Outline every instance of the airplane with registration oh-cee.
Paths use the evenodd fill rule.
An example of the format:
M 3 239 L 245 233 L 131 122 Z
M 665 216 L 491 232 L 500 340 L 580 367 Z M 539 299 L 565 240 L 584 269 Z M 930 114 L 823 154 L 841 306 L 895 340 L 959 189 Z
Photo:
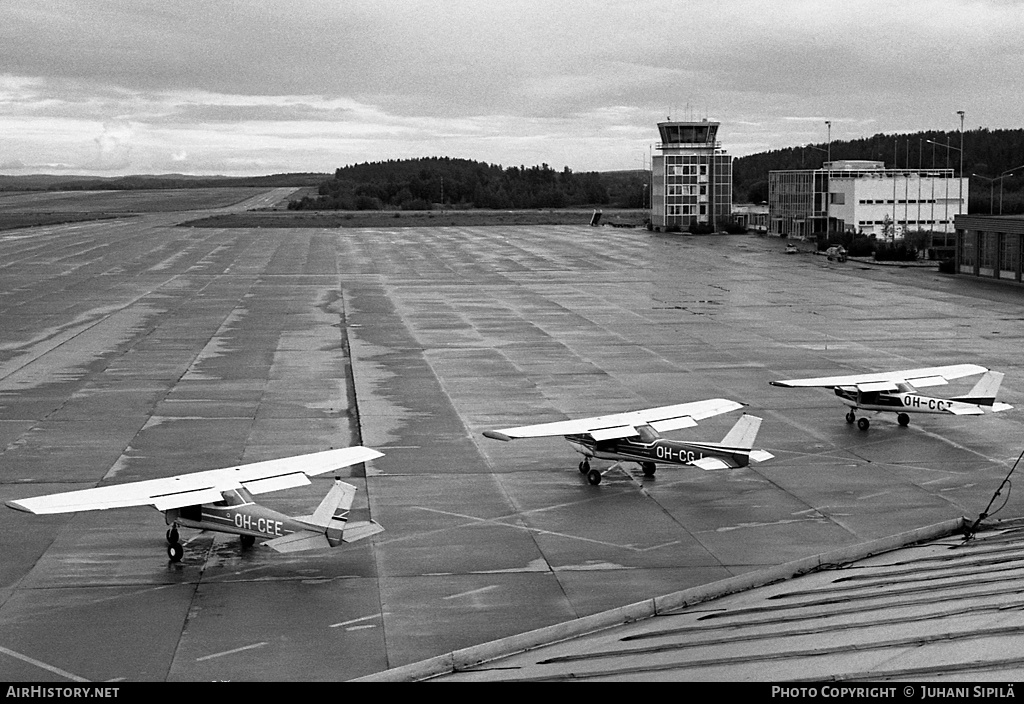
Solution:
M 742 408 L 744 404 L 725 399 L 710 399 L 699 401 L 580 419 L 552 422 L 483 432 L 484 437 L 505 441 L 517 439 L 562 436 L 584 457 L 578 467 L 592 485 L 599 484 L 603 476 L 629 462 L 639 464 L 645 476 L 654 477 L 658 464 L 695 466 L 707 470 L 744 467 L 752 460 L 758 462 L 774 457 L 769 452 L 752 449 L 762 418 L 743 414 L 720 443 L 668 440 L 660 433 L 697 426 L 697 421 Z M 590 458 L 615 461 L 613 465 L 602 471 L 591 467 Z
M 252 546 L 258 539 L 264 545 L 282 553 L 337 546 L 366 538 L 385 530 L 374 521 L 347 521 L 357 488 L 338 479 L 313 513 L 309 515 L 292 517 L 257 504 L 253 495 L 311 484 L 310 477 L 382 457 L 383 453 L 366 447 L 356 446 L 220 469 L 209 470 L 168 477 L 46 495 L 5 502 L 10 508 L 35 514 L 54 514 L 149 505 L 165 513 L 168 558 L 174 563 L 181 560 L 185 550 L 179 541 L 179 526 L 239 535 L 243 546 Z
M 851 408 L 846 415 L 847 424 L 856 422 L 860 430 L 867 430 L 871 422 L 865 417 L 857 418 L 856 410 L 897 413 L 897 421 L 900 426 L 908 426 L 911 413 L 973 415 L 1010 410 L 1013 406 L 995 400 L 1004 375 L 975 364 L 959 364 L 945 366 L 826 377 L 770 381 L 771 385 L 782 387 L 809 387 L 832 388 L 843 403 Z M 918 388 L 945 385 L 951 380 L 979 374 L 984 375 L 966 395 L 949 398 L 932 397 L 917 392 Z

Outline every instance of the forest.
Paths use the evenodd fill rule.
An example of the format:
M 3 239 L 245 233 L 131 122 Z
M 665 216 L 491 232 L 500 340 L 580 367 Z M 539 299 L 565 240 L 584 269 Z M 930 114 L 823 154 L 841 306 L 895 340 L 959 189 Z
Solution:
M 734 203 L 760 203 L 768 200 L 768 172 L 774 170 L 819 169 L 830 155 L 833 161 L 846 159 L 884 161 L 886 168 L 950 168 L 960 173 L 960 131 L 927 131 L 909 134 L 878 134 L 867 138 L 786 148 L 735 158 L 733 164 Z M 977 129 L 963 132 L 963 175 L 970 177 L 969 212 L 980 214 L 1024 214 L 1024 129 L 1002 130 Z
M 498 209 L 525 209 L 609 206 L 628 208 L 642 207 L 647 179 L 644 171 L 574 173 L 567 166 L 558 172 L 548 165 L 508 167 L 444 156 L 357 164 L 338 168 L 333 177 L 320 184 L 317 197 L 307 196 L 289 203 L 289 210 L 377 210 L 381 209 L 428 210 L 436 207 Z

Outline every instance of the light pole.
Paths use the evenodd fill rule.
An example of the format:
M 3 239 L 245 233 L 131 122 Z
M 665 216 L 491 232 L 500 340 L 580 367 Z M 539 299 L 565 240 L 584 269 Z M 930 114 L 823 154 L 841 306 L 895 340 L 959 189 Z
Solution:
M 935 142 L 931 140 L 924 140 L 932 144 L 945 147 L 947 150 L 947 164 L 948 162 L 948 150 L 951 149 L 956 150 L 960 152 L 960 170 L 960 196 L 959 198 L 960 202 L 958 208 L 958 214 L 963 214 L 962 180 L 963 153 L 963 149 L 952 145 Z M 962 133 L 961 135 L 961 141 L 962 139 Z
M 831 127 L 831 121 L 825 121 L 827 128 L 827 132 L 828 136 L 827 141 L 827 148 L 828 146 L 827 153 L 828 161 L 831 162 L 831 157 L 830 153 L 831 141 L 830 133 Z
M 1002 215 L 1003 191 L 1003 186 L 1002 179 L 1014 171 L 1024 168 L 1024 165 L 1021 165 L 1005 171 L 998 177 L 1000 181 L 1000 207 L 999 214 Z
M 956 112 L 960 118 L 960 168 L 959 172 L 960 190 L 960 209 L 962 214 L 963 208 L 962 185 L 963 175 L 963 130 L 965 113 L 962 109 Z
M 1001 180 L 1002 176 L 998 177 L 987 177 L 976 173 L 972 173 L 971 177 L 978 177 L 990 181 L 990 215 L 993 214 L 993 206 L 994 184 L 996 180 Z

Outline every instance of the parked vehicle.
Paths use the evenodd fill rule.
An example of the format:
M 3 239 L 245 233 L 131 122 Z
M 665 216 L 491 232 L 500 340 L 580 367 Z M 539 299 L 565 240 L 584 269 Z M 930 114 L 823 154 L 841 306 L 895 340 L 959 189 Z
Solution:
M 829 261 L 845 262 L 847 259 L 847 250 L 842 245 L 830 247 L 825 251 Z

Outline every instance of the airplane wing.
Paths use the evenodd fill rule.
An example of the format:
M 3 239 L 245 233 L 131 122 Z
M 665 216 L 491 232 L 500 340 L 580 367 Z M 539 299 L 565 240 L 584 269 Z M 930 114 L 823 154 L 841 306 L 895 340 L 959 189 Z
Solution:
M 485 437 L 506 441 L 514 439 L 589 434 L 597 440 L 604 440 L 637 435 L 636 425 L 649 425 L 659 432 L 663 432 L 697 426 L 697 421 L 742 408 L 744 404 L 719 398 L 581 419 L 545 423 L 483 432 Z
M 901 383 L 907 383 L 916 388 L 946 384 L 949 380 L 983 373 L 989 370 L 985 367 L 973 364 L 960 364 L 937 367 L 893 371 L 873 372 L 860 374 L 814 378 L 771 381 L 771 385 L 783 387 L 855 387 L 863 391 L 882 391 L 893 390 Z
M 220 469 L 210 470 L 163 478 L 54 494 L 6 502 L 10 508 L 37 514 L 62 513 L 150 505 L 161 511 L 222 500 L 222 492 L 245 487 L 252 495 L 309 484 L 308 476 L 314 476 L 380 457 L 384 454 L 366 447 L 356 446 Z

